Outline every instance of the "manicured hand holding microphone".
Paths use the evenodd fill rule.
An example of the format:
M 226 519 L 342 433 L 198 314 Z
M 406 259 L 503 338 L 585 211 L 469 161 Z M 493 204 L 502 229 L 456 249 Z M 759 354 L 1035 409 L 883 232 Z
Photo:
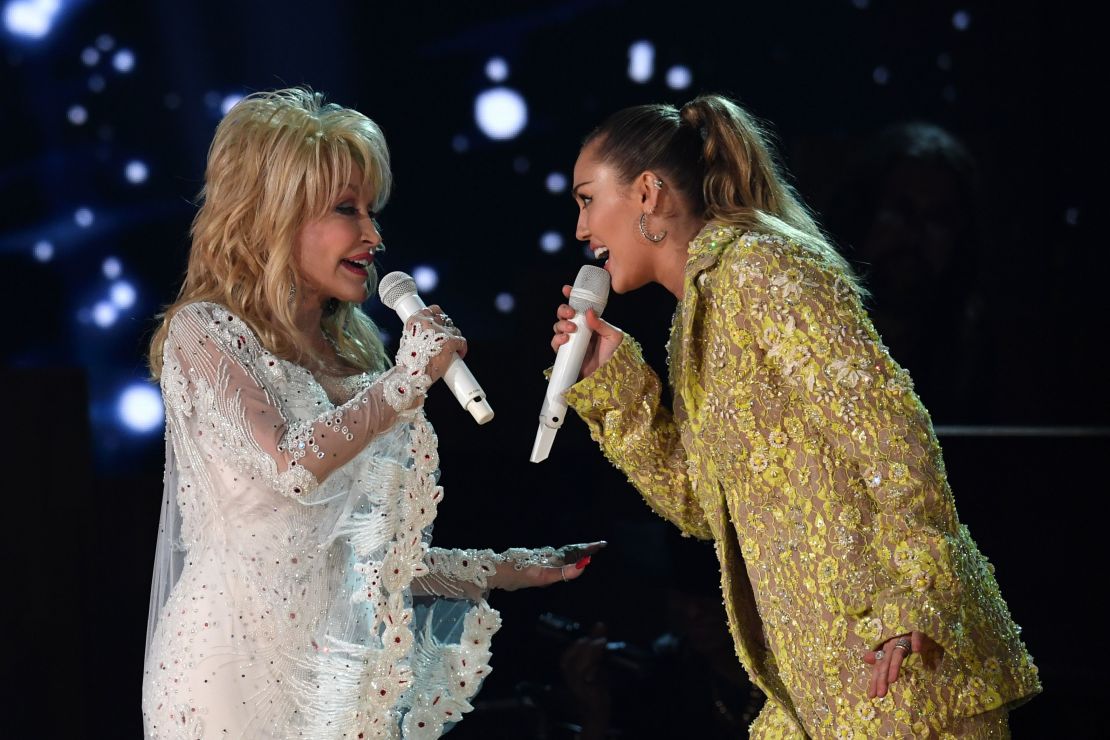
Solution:
M 467 352 L 467 342 L 459 330 L 438 304 L 433 304 L 412 314 L 405 322 L 405 331 L 417 334 L 426 331 L 445 336 L 442 348 L 439 353 L 429 359 L 425 372 L 433 383 L 441 378 L 446 373 L 456 354 L 460 359 L 465 357 Z
M 582 364 L 580 378 L 588 377 L 601 365 L 610 359 L 624 338 L 624 334 L 619 329 L 600 318 L 593 309 L 587 309 L 586 316 L 587 325 L 593 333 Z M 552 349 L 556 351 L 570 339 L 569 334 L 577 330 L 577 326 L 570 320 L 576 315 L 575 309 L 566 304 L 561 304 L 557 310 L 558 321 L 553 326 L 554 336 L 551 342 Z M 564 285 L 562 289 L 563 295 L 569 299 L 572 286 Z

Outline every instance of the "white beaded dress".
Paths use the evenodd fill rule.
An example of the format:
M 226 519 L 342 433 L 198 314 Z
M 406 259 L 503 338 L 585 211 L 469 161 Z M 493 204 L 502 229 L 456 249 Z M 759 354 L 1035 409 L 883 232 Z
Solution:
M 422 400 L 429 383 L 423 369 L 444 338 L 416 327 L 404 332 L 396 368 L 346 379 L 328 393 L 308 370 L 268 353 L 245 322 L 215 303 L 192 303 L 183 307 L 170 319 L 161 384 L 166 410 L 166 459 L 164 495 L 152 593 L 142 697 L 145 732 L 148 738 L 435 738 L 460 719 L 487 673 L 491 638 L 500 625 L 499 614 L 485 602 L 486 578 L 502 560 L 543 563 L 554 551 L 511 550 L 508 554 L 430 548 L 431 526 L 444 491 L 438 484 L 436 436 L 423 414 Z

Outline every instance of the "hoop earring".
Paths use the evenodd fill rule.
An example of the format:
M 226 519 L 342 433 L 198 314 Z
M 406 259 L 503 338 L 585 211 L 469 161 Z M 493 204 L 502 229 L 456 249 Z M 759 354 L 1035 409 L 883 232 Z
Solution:
M 653 243 L 660 243 L 667 235 L 668 231 L 664 230 L 657 234 L 652 234 L 647 231 L 647 225 L 646 223 L 647 213 L 642 213 L 639 222 L 639 229 L 644 238 Z

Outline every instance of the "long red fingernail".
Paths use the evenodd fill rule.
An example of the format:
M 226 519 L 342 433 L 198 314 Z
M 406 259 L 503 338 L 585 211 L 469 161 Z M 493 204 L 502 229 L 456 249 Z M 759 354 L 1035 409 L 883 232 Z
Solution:
M 576 562 L 575 567 L 576 569 L 581 570 L 585 568 L 589 564 L 591 560 L 591 556 L 587 555 Z

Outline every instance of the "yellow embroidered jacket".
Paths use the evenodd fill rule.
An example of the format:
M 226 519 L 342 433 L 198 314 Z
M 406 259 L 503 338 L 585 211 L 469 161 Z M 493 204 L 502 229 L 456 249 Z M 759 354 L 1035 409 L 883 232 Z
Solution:
M 674 319 L 668 350 L 674 412 L 660 405 L 660 381 L 627 335 L 611 359 L 565 394 L 609 459 L 624 472 L 654 510 L 690 535 L 715 541 L 727 614 L 737 653 L 753 681 L 768 695 L 767 707 L 756 723 L 766 736 L 856 737 L 924 735 L 989 710 L 1015 706 L 1041 690 L 1036 669 L 1002 598 L 990 565 L 959 521 L 931 421 L 914 392 L 909 375 L 892 360 L 870 322 L 852 285 L 818 253 L 790 241 L 710 223 L 690 245 L 683 295 Z M 884 699 L 866 699 L 871 670 L 861 656 L 891 637 L 917 629 L 945 649 L 939 667 L 927 668 L 915 654 L 904 663 L 903 676 Z

